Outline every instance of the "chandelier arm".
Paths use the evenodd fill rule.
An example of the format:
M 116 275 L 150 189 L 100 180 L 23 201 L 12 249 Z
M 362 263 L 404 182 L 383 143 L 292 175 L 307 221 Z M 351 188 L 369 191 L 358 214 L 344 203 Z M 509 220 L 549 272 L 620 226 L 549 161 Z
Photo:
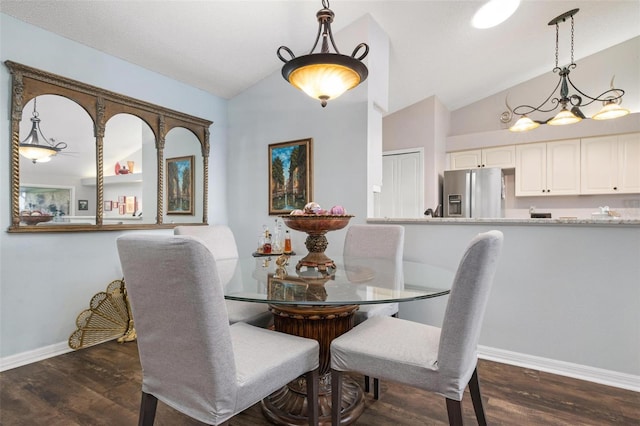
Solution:
M 313 45 L 310 51 L 309 50 L 309 54 L 312 54 L 316 48 L 320 39 L 321 33 L 322 33 L 323 23 L 322 21 L 319 21 L 317 34 Z
M 625 92 L 621 89 L 610 89 L 600 94 L 594 98 L 586 94 L 576 87 L 567 75 L 567 79 L 572 87 L 579 93 L 586 98 L 590 99 L 590 101 L 584 104 L 581 104 L 581 106 L 585 106 L 589 105 L 594 102 L 598 101 L 602 102 L 609 101 L 615 101 L 623 97 Z M 619 95 L 614 97 L 609 97 L 603 98 L 603 96 L 611 92 Z
M 332 32 L 330 24 L 331 23 L 327 24 L 326 25 L 330 41 L 336 53 L 340 54 L 340 53 L 335 43 Z
M 356 59 L 360 61 L 362 60 L 368 55 L 369 51 L 369 46 L 365 43 L 359 43 L 361 44 L 357 45 L 353 52 L 352 51 L 351 57 Z M 362 56 L 356 57 L 357 52 L 362 48 L 363 48 L 365 49 L 363 54 L 360 55 Z
M 285 63 L 289 62 L 290 60 L 295 59 L 295 55 L 293 53 L 288 47 L 284 46 L 280 46 L 277 50 L 277 55 L 280 60 Z M 282 50 L 284 50 L 292 57 L 289 59 L 288 60 L 283 57 L 280 52 Z
M 557 90 L 561 84 L 562 78 L 560 78 L 557 84 L 550 94 L 538 107 L 534 107 L 530 105 L 526 105 L 526 104 L 518 106 L 513 109 L 513 113 L 518 115 L 522 115 L 529 114 L 535 111 L 542 112 L 550 112 L 557 108 L 559 102 L 559 98 L 552 98 L 553 95 Z M 555 104 L 552 108 L 547 110 L 541 108 L 550 101 Z M 524 112 L 518 112 L 518 110 L 522 110 L 524 107 L 528 109 Z

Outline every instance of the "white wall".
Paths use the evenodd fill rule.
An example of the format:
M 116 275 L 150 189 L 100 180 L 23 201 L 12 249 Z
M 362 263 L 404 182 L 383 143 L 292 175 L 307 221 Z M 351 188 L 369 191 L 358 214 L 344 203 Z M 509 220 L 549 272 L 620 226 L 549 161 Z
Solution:
M 424 148 L 424 195 L 425 205 L 423 209 L 431 208 L 435 209 L 441 201 L 441 191 L 440 186 L 445 165 L 444 163 L 446 142 L 449 120 L 449 113 L 437 97 L 433 96 L 385 117 L 383 121 L 383 151 L 391 151 L 412 148 Z
M 0 139 L 3 147 L 0 151 L 0 163 L 4 172 L 0 174 L 0 283 L 0 357 L 4 358 L 54 345 L 64 346 L 69 336 L 75 329 L 75 319 L 80 312 L 88 307 L 89 300 L 96 293 L 104 290 L 109 282 L 122 276 L 115 246 L 115 239 L 121 232 L 33 234 L 9 234 L 4 232 L 10 225 L 10 207 L 9 174 L 6 167 L 9 163 L 9 129 L 11 82 L 8 70 L 3 64 L 0 68 Z M 209 193 L 209 222 L 226 222 L 226 101 L 194 88 L 102 53 L 17 20 L 0 13 L 0 59 L 14 61 L 199 117 L 212 120 Z
M 426 262 L 455 270 L 465 247 L 475 234 L 497 228 L 504 233 L 505 240 L 479 344 L 502 350 L 509 351 L 633 375 L 640 376 L 640 264 L 640 228 L 607 226 L 530 226 L 483 224 L 432 224 L 427 225 L 405 224 L 405 259 Z M 434 325 L 441 325 L 446 298 L 402 304 L 399 316 Z

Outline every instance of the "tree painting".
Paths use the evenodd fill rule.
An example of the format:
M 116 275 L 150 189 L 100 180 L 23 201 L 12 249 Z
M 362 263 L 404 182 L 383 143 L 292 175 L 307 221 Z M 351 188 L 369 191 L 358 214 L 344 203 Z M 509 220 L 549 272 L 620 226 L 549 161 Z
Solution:
M 270 214 L 286 213 L 296 209 L 303 209 L 306 203 L 310 202 L 311 194 L 310 170 L 311 158 L 311 139 L 270 145 Z
M 167 159 L 167 214 L 193 214 L 193 166 L 194 156 L 182 157 Z

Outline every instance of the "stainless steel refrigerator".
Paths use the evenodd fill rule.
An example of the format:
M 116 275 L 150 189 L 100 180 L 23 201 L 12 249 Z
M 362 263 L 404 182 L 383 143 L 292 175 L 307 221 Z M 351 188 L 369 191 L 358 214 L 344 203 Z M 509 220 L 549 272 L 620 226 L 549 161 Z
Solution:
M 444 217 L 461 218 L 499 218 L 504 216 L 504 180 L 502 170 L 498 168 L 479 168 L 466 170 L 452 170 L 444 172 L 443 195 Z

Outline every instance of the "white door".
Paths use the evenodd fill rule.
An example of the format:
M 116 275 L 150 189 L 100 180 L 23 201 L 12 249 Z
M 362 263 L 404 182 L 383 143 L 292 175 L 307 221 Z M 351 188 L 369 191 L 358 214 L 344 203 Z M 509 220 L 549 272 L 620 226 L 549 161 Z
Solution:
M 380 198 L 380 217 L 411 218 L 422 217 L 424 212 L 424 187 L 423 156 L 422 151 L 407 151 L 399 152 L 395 151 L 383 154 L 383 183 Z

